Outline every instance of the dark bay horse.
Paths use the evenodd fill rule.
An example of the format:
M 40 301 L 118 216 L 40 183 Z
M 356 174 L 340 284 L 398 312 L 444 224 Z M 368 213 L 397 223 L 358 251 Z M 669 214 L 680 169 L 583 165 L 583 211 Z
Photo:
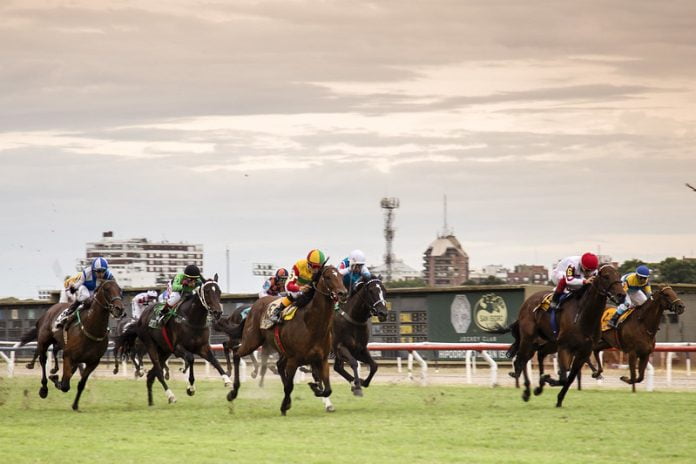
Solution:
M 108 345 L 108 324 L 110 315 L 120 318 L 124 312 L 120 288 L 114 280 L 107 280 L 96 289 L 88 309 L 76 311 L 76 323 L 69 324 L 66 330 L 53 330 L 54 321 L 68 305 L 63 303 L 54 304 L 47 312 L 45 317 L 37 320 L 37 327 L 24 336 L 21 340 L 27 340 L 32 332 L 36 331 L 37 348 L 42 369 L 41 387 L 38 394 L 45 399 L 48 393 L 46 371 L 47 351 L 50 346 L 56 344 L 63 352 L 63 374 L 60 383 L 56 374 L 50 377 L 56 387 L 65 392 L 70 391 L 70 380 L 80 363 L 84 363 L 85 367 L 78 385 L 78 390 L 72 406 L 73 410 L 77 411 L 79 400 L 89 376 L 97 366 Z
M 214 322 L 213 329 L 226 334 L 229 338 L 222 342 L 223 350 L 226 358 L 227 366 L 227 375 L 232 375 L 232 365 L 230 354 L 233 348 L 241 343 L 243 323 L 250 310 L 250 306 L 244 305 L 234 309 L 230 315 L 221 317 L 219 320 Z M 261 359 L 259 364 L 253 352 L 249 356 L 254 367 L 249 377 L 253 379 L 259 376 L 259 386 L 263 388 L 265 374 L 268 368 L 268 359 L 273 348 L 269 346 L 264 346 L 261 351 Z M 276 366 L 271 366 L 272 373 L 277 374 Z
M 148 405 L 153 406 L 152 386 L 156 378 L 161 383 L 170 404 L 176 402 L 176 397 L 169 388 L 164 378 L 162 366 L 172 354 L 185 359 L 189 374 L 187 392 L 189 396 L 195 394 L 193 360 L 194 353 L 211 363 L 222 377 L 227 387 L 232 382 L 215 357 L 209 343 L 210 329 L 207 318 L 209 314 L 214 319 L 219 319 L 222 313 L 220 301 L 221 291 L 217 282 L 219 276 L 215 274 L 214 278 L 205 281 L 195 289 L 193 294 L 180 304 L 177 309 L 177 316 L 169 319 L 162 327 L 154 328 L 148 327 L 153 308 L 146 308 L 135 326 L 130 326 L 118 340 L 124 347 L 124 352 L 129 353 L 133 349 L 136 337 L 143 341 L 153 366 L 147 374 Z
M 682 314 L 685 309 L 685 305 L 670 286 L 662 286 L 642 305 L 638 307 L 619 325 L 618 329 L 611 328 L 602 332 L 601 338 L 594 348 L 594 356 L 598 365 L 593 377 L 600 378 L 603 370 L 599 355 L 600 351 L 610 348 L 616 348 L 629 355 L 629 365 L 630 377 L 622 376 L 621 380 L 632 386 L 632 390 L 635 394 L 635 384 L 642 382 L 649 357 L 654 350 L 656 334 L 664 311 L 670 311 L 676 314 Z M 638 377 L 636 377 L 636 366 L 638 370 Z
M 259 327 L 269 304 L 277 297 L 264 297 L 254 303 L 244 325 L 241 345 L 233 350 L 234 372 L 234 382 L 232 390 L 226 396 L 230 402 L 237 397 L 240 386 L 239 373 L 240 359 L 262 346 L 271 345 L 278 351 L 280 358 L 277 363 L 278 371 L 284 386 L 284 398 L 280 408 L 283 415 L 291 408 L 291 396 L 294 386 L 293 379 L 299 366 L 309 364 L 313 372 L 317 373 L 319 380 L 309 384 L 316 397 L 329 397 L 331 393 L 329 374 L 328 356 L 331 350 L 331 327 L 333 320 L 335 302 L 345 297 L 346 291 L 341 277 L 336 268 L 330 265 L 324 265 L 317 273 L 312 283 L 314 293 L 310 302 L 305 306 L 297 310 L 294 318 L 266 330 Z
M 378 368 L 376 363 L 371 356 L 367 347 L 369 340 L 369 332 L 368 319 L 373 316 L 377 316 L 380 322 L 386 321 L 387 315 L 387 310 L 385 298 L 386 290 L 383 284 L 379 278 L 363 279 L 357 283 L 353 292 L 347 302 L 334 318 L 332 336 L 332 348 L 335 355 L 334 370 L 352 384 L 351 390 L 355 396 L 362 396 L 362 387 L 368 387 Z M 369 375 L 363 380 L 358 377 L 358 361 L 368 364 L 370 368 Z M 345 362 L 349 364 L 353 372 L 352 376 L 344 368 Z
M 536 352 L 538 356 L 540 375 L 539 386 L 534 390 L 536 395 L 542 394 L 545 383 L 562 385 L 565 389 L 564 397 L 568 387 L 579 373 L 580 366 L 575 366 L 579 356 L 588 359 L 591 351 L 587 352 L 587 343 L 599 337 L 599 321 L 608 296 L 617 303 L 623 301 L 625 294 L 616 269 L 609 265 L 603 265 L 591 285 L 586 286 L 574 297 L 566 299 L 558 312 L 560 329 L 557 340 L 554 336 L 548 312 L 541 310 L 535 310 L 549 291 L 538 291 L 524 301 L 520 309 L 517 321 L 510 326 L 515 340 L 508 353 L 509 357 L 515 356 L 513 377 L 524 376 L 524 390 L 521 397 L 527 402 L 530 397 L 530 383 L 526 367 L 527 363 Z M 559 350 L 560 379 L 555 383 L 544 371 L 543 363 L 544 357 Z M 578 369 L 571 370 L 572 378 L 566 375 L 571 364 Z

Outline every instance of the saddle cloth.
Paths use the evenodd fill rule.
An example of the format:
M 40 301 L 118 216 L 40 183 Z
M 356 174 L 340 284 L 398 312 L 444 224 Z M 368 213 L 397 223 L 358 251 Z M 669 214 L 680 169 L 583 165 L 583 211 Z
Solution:
M 159 328 L 157 321 L 161 312 L 165 305 L 165 303 L 161 302 L 154 305 L 153 310 L 150 314 L 150 319 L 147 325 L 151 328 Z M 184 300 L 180 300 L 174 307 L 170 308 L 169 315 L 166 319 L 161 322 L 166 323 L 176 312 L 183 301 Z
M 616 307 L 607 307 L 604 312 L 602 316 L 601 323 L 601 330 L 606 331 L 612 329 L 609 325 L 609 321 L 616 312 Z M 631 307 L 626 311 L 622 314 L 618 321 L 617 326 L 621 324 L 634 310 L 635 308 Z
M 540 303 L 534 310 L 535 311 L 537 310 L 548 311 L 550 307 L 553 295 L 553 292 L 550 292 L 543 297 L 541 302 Z
M 275 324 L 271 321 L 271 317 L 275 310 L 278 306 L 283 298 L 281 297 L 271 302 L 268 306 L 263 316 L 260 324 L 260 328 L 265 330 L 270 328 Z M 296 305 L 293 304 L 286 308 L 285 308 L 281 314 L 282 320 L 286 320 L 285 321 L 293 319 L 296 313 L 297 309 Z

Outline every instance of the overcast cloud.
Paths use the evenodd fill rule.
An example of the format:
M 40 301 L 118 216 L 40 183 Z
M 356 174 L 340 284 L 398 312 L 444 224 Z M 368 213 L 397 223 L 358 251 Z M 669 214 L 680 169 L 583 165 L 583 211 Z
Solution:
M 0 296 L 34 297 L 38 287 L 57 287 L 56 263 L 66 273 L 84 253 L 85 242 L 99 240 L 102 231 L 113 230 L 117 238 L 143 237 L 204 244 L 206 273 L 219 272 L 225 282 L 225 248 L 231 249 L 231 291 L 256 291 L 261 281 L 251 275 L 252 262 L 268 262 L 289 266 L 313 247 L 323 247 L 335 262 L 354 248 L 363 248 L 372 264 L 381 263 L 384 246 L 379 198 L 394 195 L 402 200 L 396 215 L 395 253 L 419 270 L 423 252 L 442 227 L 442 195 L 448 195 L 449 223 L 469 254 L 474 269 L 487 264 L 549 264 L 564 256 L 598 249 L 616 259 L 696 256 L 696 196 L 683 183 L 696 184 L 696 6 L 693 2 L 616 1 L 612 2 L 362 1 L 67 1 L 5 0 L 0 5 L 0 201 L 2 210 Z

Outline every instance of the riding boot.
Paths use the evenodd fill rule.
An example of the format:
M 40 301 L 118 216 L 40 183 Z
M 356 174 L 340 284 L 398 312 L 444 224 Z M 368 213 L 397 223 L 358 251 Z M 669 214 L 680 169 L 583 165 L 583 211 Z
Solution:
M 549 311 L 555 311 L 557 310 L 559 306 L 559 302 L 562 295 L 562 293 L 554 293 L 549 307 Z
M 67 325 L 68 322 L 72 320 L 72 316 L 73 316 L 75 312 L 82 303 L 82 302 L 76 300 L 68 307 L 61 318 L 57 321 L 56 326 L 58 328 L 62 328 Z
M 166 304 L 161 308 L 158 316 L 156 320 L 157 327 L 158 326 L 162 326 L 166 317 L 169 312 L 171 308 L 168 303 L 164 303 Z
M 612 316 L 612 317 L 608 323 L 609 327 L 616 329 L 618 328 L 618 321 L 621 315 L 617 310 Z

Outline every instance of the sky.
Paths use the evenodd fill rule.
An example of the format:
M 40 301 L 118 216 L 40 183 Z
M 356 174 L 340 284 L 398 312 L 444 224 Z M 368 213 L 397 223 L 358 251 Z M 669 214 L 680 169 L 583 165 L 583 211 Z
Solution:
M 230 249 L 230 291 L 256 291 L 262 282 L 250 272 L 254 262 L 289 266 L 313 248 L 322 248 L 335 263 L 355 248 L 362 249 L 373 266 L 384 261 L 382 196 L 398 197 L 394 253 L 411 267 L 422 269 L 422 254 L 443 228 L 443 195 L 447 195 L 447 221 L 469 256 L 472 269 L 489 264 L 550 264 L 565 256 L 596 250 L 619 261 L 636 258 L 657 262 L 669 256 L 696 256 L 696 195 L 684 183 L 696 184 L 696 5 L 691 1 L 658 2 L 635 0 L 565 2 L 543 1 L 294 1 L 74 0 L 68 1 L 0 0 L 0 296 L 34 297 L 38 288 L 57 288 L 90 242 L 111 230 L 116 237 L 203 243 L 206 275 L 219 272 L 225 283 L 225 250 Z

